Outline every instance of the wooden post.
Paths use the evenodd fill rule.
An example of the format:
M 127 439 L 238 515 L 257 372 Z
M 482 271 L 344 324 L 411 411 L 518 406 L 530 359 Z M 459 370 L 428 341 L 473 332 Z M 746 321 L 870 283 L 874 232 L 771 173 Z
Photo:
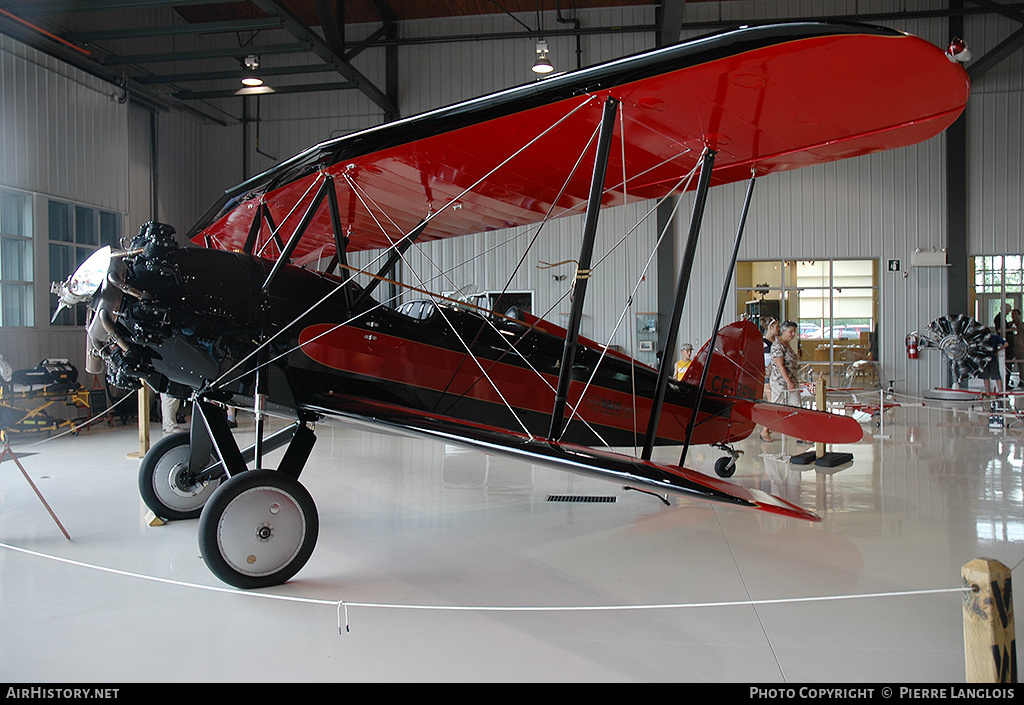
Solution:
M 1017 677 L 1011 571 L 999 561 L 988 558 L 977 558 L 962 566 L 962 577 L 964 589 L 963 605 L 966 681 L 976 683 L 1017 683 Z
M 127 453 L 128 459 L 137 458 L 141 459 L 148 451 L 150 447 L 150 411 L 152 396 L 152 392 L 149 386 L 143 382 L 138 390 L 137 396 L 138 406 L 138 417 L 139 449 L 137 453 Z
M 809 450 L 792 457 L 791 462 L 803 465 L 813 463 L 818 466 L 834 468 L 853 461 L 853 453 L 843 452 L 831 452 L 827 450 L 827 443 L 817 442 L 814 450 Z M 815 401 L 816 409 L 820 411 L 827 411 L 826 386 L 824 375 L 820 373 L 815 383 Z

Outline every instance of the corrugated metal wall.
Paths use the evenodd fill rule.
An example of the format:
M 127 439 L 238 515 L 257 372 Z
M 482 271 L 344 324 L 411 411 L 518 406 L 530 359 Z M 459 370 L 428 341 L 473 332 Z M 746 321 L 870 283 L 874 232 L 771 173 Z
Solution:
M 53 198 L 117 212 L 123 215 L 123 232 L 129 235 L 154 216 L 151 112 L 123 100 L 120 89 L 0 34 L 0 185 L 33 193 L 34 269 L 36 285 L 35 328 L 3 328 L 0 351 L 15 368 L 33 367 L 43 358 L 68 358 L 83 372 L 84 368 L 85 333 L 81 328 L 47 325 L 56 302 L 49 290 L 47 201 Z M 195 186 L 205 165 L 202 157 L 201 126 L 194 118 L 164 111 L 157 116 L 159 217 L 188 226 L 209 202 Z
M 969 201 L 968 218 L 970 238 L 967 252 L 971 255 L 1023 254 L 1022 233 L 1024 229 L 1024 143 L 1021 138 L 1024 127 L 1024 52 L 1018 50 L 973 84 L 967 124 L 968 144 Z M 986 17 L 967 22 L 965 33 L 972 40 L 975 58 L 980 56 L 1019 28 L 1019 24 L 999 16 Z
M 55 302 L 49 292 L 46 232 L 47 198 L 51 196 L 122 212 L 128 207 L 127 170 L 127 146 L 128 106 L 111 98 L 117 93 L 114 87 L 0 34 L 0 184 L 36 194 L 33 206 L 35 279 L 37 283 L 35 307 L 36 328 L 2 328 L 0 352 L 15 368 L 33 367 L 44 358 L 69 358 L 83 371 L 85 338 L 82 329 L 47 326 Z
M 43 193 L 122 212 L 127 209 L 126 166 L 128 108 L 113 99 L 119 92 L 114 87 L 0 34 L 0 91 L 3 113 L 0 122 L 0 184 L 38 193 Z

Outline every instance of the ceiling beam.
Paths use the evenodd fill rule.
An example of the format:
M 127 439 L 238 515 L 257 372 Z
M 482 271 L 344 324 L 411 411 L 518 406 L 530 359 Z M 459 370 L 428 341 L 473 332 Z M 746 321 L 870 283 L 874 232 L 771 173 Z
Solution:
M 73 13 L 91 11 L 117 10 L 152 7 L 228 4 L 239 0 L 38 0 L 34 2 L 18 2 L 18 14 L 25 16 L 39 16 L 63 13 Z
M 252 75 L 253 71 L 243 68 L 229 70 L 193 72 L 171 74 L 152 74 L 133 77 L 134 80 L 140 84 L 169 84 L 185 82 L 236 79 Z M 315 73 L 333 71 L 333 68 L 324 64 L 306 64 L 293 66 L 277 67 L 260 67 L 258 76 L 277 76 Z
M 73 49 L 0 14 L 0 33 L 7 35 L 33 48 L 56 58 L 67 64 L 106 81 L 142 105 L 150 109 L 160 110 L 177 109 L 221 125 L 227 124 L 224 120 L 187 105 L 165 93 L 137 83 L 133 79 L 124 77 L 120 73 Z
M 275 0 L 249 0 L 268 15 L 280 17 L 283 21 L 283 26 L 294 36 L 302 41 L 309 42 L 313 52 L 345 78 L 356 84 L 357 88 L 387 114 L 397 113 L 397 106 L 376 86 L 365 76 L 332 50 L 328 44 L 279 2 Z
M 1022 27 L 1001 42 L 978 59 L 970 62 L 967 72 L 972 81 L 976 80 L 986 72 L 993 68 L 999 63 L 1020 49 L 1024 44 L 1024 27 Z
M 1019 22 L 1024 23 L 1024 13 L 1015 8 L 1006 6 L 993 0 L 969 0 L 974 4 L 991 11 L 1002 15 Z
M 350 90 L 359 87 L 353 82 L 333 82 L 331 83 L 319 83 L 283 86 L 279 86 L 272 88 L 263 87 L 247 88 L 235 88 L 219 90 L 197 91 L 184 90 L 172 94 L 176 99 L 184 101 L 232 97 L 255 96 L 269 96 L 293 93 L 304 93 L 321 91 Z
M 302 43 L 237 47 L 223 47 L 212 49 L 172 52 L 163 52 L 148 54 L 122 55 L 111 55 L 101 60 L 104 65 L 116 65 L 181 61 L 214 58 L 240 58 L 256 53 L 264 55 L 310 52 L 313 48 L 311 43 Z
M 243 20 L 144 27 L 122 27 L 111 29 L 74 32 L 70 35 L 74 41 L 87 42 L 127 38 L 186 35 L 191 34 L 206 34 L 229 33 L 243 31 L 256 31 L 281 28 L 284 22 L 279 18 L 259 18 Z
M 334 1 L 329 0 L 313 0 L 315 9 L 319 18 L 325 38 L 330 49 L 339 56 L 343 56 L 345 52 L 345 33 L 344 0 L 336 0 L 338 7 L 336 12 Z

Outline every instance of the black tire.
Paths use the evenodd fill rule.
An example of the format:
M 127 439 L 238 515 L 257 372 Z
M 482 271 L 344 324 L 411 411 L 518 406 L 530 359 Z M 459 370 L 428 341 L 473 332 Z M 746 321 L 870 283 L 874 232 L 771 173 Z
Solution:
M 202 511 L 199 524 L 199 543 L 202 556 L 210 570 L 225 583 L 243 589 L 268 587 L 285 583 L 305 565 L 314 550 L 318 533 L 318 517 L 315 505 L 307 490 L 295 479 L 284 473 L 266 470 L 250 470 L 231 477 L 216 490 Z
M 716 473 L 719 477 L 726 478 L 730 477 L 735 473 L 736 467 L 735 459 L 729 456 L 725 456 L 716 460 L 714 467 Z
M 141 462 L 139 476 L 139 491 L 146 505 L 159 517 L 165 520 L 191 519 L 199 517 L 203 507 L 219 484 L 220 479 L 198 485 L 184 485 L 179 482 L 180 475 L 187 469 L 190 435 L 187 431 L 165 437 L 153 444 Z M 215 458 L 211 454 L 210 463 L 214 462 Z

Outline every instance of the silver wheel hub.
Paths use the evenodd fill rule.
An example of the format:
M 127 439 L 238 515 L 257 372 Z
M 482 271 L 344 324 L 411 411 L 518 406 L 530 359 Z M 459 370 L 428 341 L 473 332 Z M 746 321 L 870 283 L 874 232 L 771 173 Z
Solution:
M 171 490 L 177 495 L 183 498 L 190 498 L 195 496 L 205 489 L 208 483 L 204 482 L 198 483 L 183 482 L 183 478 L 187 476 L 188 462 L 184 461 L 175 465 L 170 471 L 168 480 L 168 484 Z
M 300 551 L 305 539 L 307 518 L 298 502 L 288 493 L 275 487 L 256 487 L 241 493 L 228 504 L 221 515 L 217 529 L 217 542 L 221 555 L 230 566 L 241 573 L 252 576 L 271 574 L 288 565 Z

